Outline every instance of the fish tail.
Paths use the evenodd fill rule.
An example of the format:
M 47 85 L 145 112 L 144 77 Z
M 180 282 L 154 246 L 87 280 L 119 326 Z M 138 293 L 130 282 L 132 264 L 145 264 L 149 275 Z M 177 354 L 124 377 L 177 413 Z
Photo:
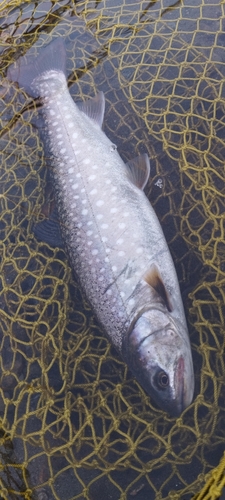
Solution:
M 9 80 L 17 82 L 19 86 L 25 89 L 27 93 L 33 97 L 46 97 L 50 94 L 56 94 L 59 90 L 59 86 L 66 82 L 65 73 L 66 75 L 66 51 L 64 42 L 62 38 L 57 38 L 41 50 L 37 58 L 34 61 L 31 56 L 27 58 L 23 57 L 17 62 L 16 66 L 11 67 L 8 69 L 7 76 Z M 49 83 L 51 83 L 51 89 L 50 87 Z M 53 81 L 53 76 L 54 78 L 54 84 Z

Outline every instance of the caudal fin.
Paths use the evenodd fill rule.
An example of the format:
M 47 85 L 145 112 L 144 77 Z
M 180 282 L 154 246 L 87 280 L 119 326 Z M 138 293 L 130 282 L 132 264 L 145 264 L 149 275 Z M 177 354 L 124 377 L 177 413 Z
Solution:
M 56 75 L 58 73 L 59 84 L 61 80 L 61 84 L 65 82 L 66 54 L 64 42 L 62 38 L 57 38 L 41 50 L 37 58 L 33 60 L 31 56 L 20 58 L 17 63 L 8 69 L 7 76 L 9 80 L 17 82 L 19 86 L 25 89 L 29 95 L 33 97 L 42 96 L 48 95 L 49 90 L 48 84 L 51 79 L 51 91 L 54 90 L 54 85 L 55 84 L 57 88 Z M 54 76 L 54 82 L 52 86 L 52 78 Z

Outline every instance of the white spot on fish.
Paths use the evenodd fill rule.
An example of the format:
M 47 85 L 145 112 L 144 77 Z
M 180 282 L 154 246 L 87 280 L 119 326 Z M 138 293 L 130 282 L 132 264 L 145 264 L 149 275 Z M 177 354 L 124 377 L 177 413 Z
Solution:
M 88 211 L 87 209 L 83 209 L 82 211 L 82 215 L 87 215 Z
M 53 116 L 56 114 L 54 110 L 51 109 L 50 111 L 50 115 Z
M 134 306 L 135 302 L 136 301 L 132 298 L 131 298 L 128 303 L 129 306 L 132 307 Z
M 109 262 L 109 258 L 107 257 L 106 256 L 104 260 L 107 264 Z
M 62 134 L 60 133 L 55 136 L 58 138 L 62 138 Z
M 60 141 L 59 140 L 58 145 L 62 145 L 64 141 Z
M 116 208 L 112 208 L 110 211 L 110 213 L 115 213 L 119 210 Z
M 97 169 L 98 167 L 98 166 L 94 164 L 92 167 L 92 169 Z
M 62 153 L 62 154 L 66 152 L 66 148 L 62 148 L 61 150 L 60 148 L 60 153 Z
M 124 215 L 123 213 L 124 217 L 128 217 L 129 216 L 129 212 L 124 212 Z
M 109 179 L 107 179 L 106 182 L 106 184 L 111 184 L 111 180 Z
M 53 127 L 54 126 L 57 126 L 58 125 L 58 121 L 54 121 L 56 122 L 52 122 Z
M 96 194 L 97 192 L 97 188 L 96 190 L 95 188 L 91 190 L 90 193 L 92 195 Z
M 72 189 L 74 190 L 78 188 L 78 184 L 77 183 L 72 185 Z
M 112 295 L 112 290 L 110 289 L 109 288 L 106 292 L 107 295 L 110 296 Z
M 71 128 L 75 125 L 71 122 L 70 122 L 67 124 L 68 128 Z
M 83 201 L 82 199 L 82 204 L 86 204 L 87 202 L 87 200 L 85 198 Z
M 102 239 L 103 242 L 105 242 L 109 239 L 107 237 L 103 236 Z M 98 236 L 98 235 L 97 234 L 97 236 Z
M 72 167 L 70 168 L 69 168 L 68 172 L 69 174 L 74 172 L 74 168 Z
M 126 226 L 126 224 L 124 223 L 119 223 L 118 226 L 120 229 L 124 229 Z
M 88 221 L 87 223 L 88 227 L 89 225 L 93 225 L 93 222 L 92 221 Z
M 112 266 L 112 271 L 115 272 L 117 271 L 117 267 L 116 266 Z
M 87 139 L 86 138 L 82 138 L 81 142 L 83 143 L 87 142 Z
M 76 176 L 78 178 L 82 177 L 81 176 L 81 173 L 77 173 Z
M 92 230 L 88 230 L 87 232 L 87 236 L 91 236 L 93 233 L 93 231 Z
M 125 296 L 125 294 L 122 290 L 120 293 L 121 298 L 124 298 Z
M 73 138 L 77 138 L 78 137 L 78 133 L 77 132 L 73 132 L 72 135 Z
M 110 248 L 106 248 L 106 251 L 105 249 L 106 253 L 110 253 L 111 249 Z
M 98 279 L 100 282 L 104 280 L 104 277 L 102 276 L 101 275 Z
M 98 250 L 97 249 L 93 249 L 95 250 L 92 250 L 92 255 L 97 255 L 98 254 Z
M 88 243 L 88 247 L 89 246 L 93 244 L 93 241 L 88 241 L 87 245 Z
M 120 238 L 115 242 L 119 245 L 121 245 L 123 242 L 124 241 L 123 238 Z
M 138 247 L 136 250 L 136 253 L 140 254 L 143 253 L 143 248 L 142 247 Z
M 87 159 L 84 159 L 83 163 L 87 165 L 88 164 L 90 163 L 90 159 L 89 158 L 85 158 Z
M 108 224 L 104 223 L 102 224 L 101 225 L 102 230 L 103 229 L 107 229 L 108 228 Z
M 116 188 L 115 186 L 111 188 L 111 191 L 112 193 L 116 191 L 117 190 L 117 186 Z
M 100 269 L 100 273 L 104 272 L 105 270 L 104 266 L 103 268 Z
M 89 180 L 91 181 L 95 179 L 96 177 L 97 176 L 93 174 L 89 176 L 88 179 Z
M 118 256 L 122 256 L 121 257 L 125 255 L 125 252 L 123 251 L 119 251 L 118 254 Z
M 96 202 L 96 206 L 101 206 L 105 203 L 104 202 L 103 200 L 99 200 Z
M 75 208 L 77 204 L 76 203 L 72 203 L 71 206 L 71 208 Z M 72 215 L 73 215 L 73 213 L 69 214 Z
M 103 218 L 103 215 L 101 214 L 97 214 L 96 218 L 100 220 L 101 219 Z

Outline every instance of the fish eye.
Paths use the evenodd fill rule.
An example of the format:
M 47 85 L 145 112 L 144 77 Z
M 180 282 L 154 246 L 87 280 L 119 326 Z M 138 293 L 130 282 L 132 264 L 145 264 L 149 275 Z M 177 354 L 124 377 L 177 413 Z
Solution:
M 165 389 L 169 384 L 169 376 L 162 370 L 158 372 L 155 379 L 156 385 L 157 385 L 159 389 Z

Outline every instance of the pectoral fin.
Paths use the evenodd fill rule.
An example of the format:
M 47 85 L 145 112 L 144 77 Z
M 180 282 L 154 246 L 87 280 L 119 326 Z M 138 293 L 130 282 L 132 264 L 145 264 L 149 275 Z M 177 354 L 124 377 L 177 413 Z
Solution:
M 141 155 L 126 163 L 127 170 L 129 177 L 134 184 L 139 188 L 143 190 L 146 185 L 149 178 L 150 172 L 150 163 L 148 155 L 146 153 Z
M 169 312 L 172 312 L 173 309 L 170 298 L 166 289 L 162 278 L 158 269 L 156 265 L 152 265 L 143 278 L 145 282 L 153 288 L 161 298 L 165 304 Z

